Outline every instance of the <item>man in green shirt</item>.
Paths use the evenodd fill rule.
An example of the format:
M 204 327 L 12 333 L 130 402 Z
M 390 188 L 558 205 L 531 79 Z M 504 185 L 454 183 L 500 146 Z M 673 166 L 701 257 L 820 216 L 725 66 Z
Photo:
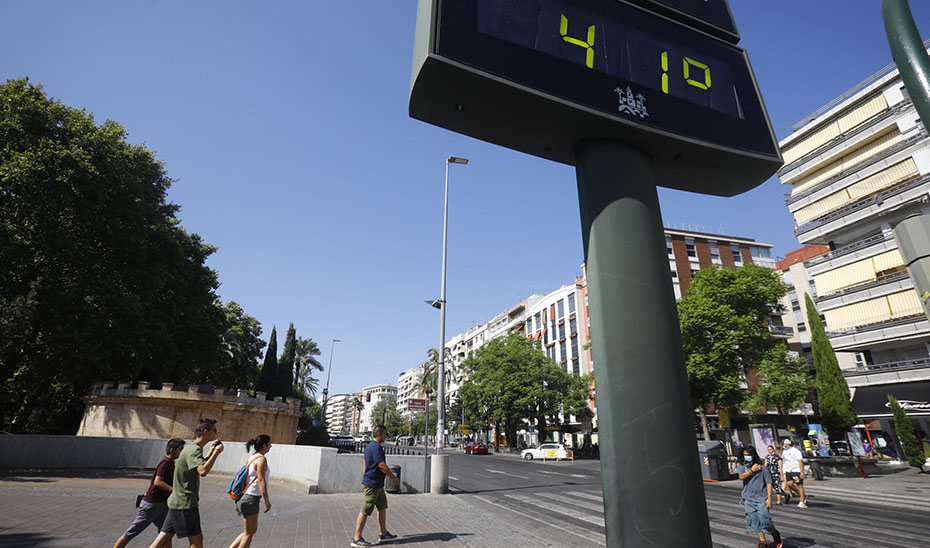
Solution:
M 187 443 L 176 462 L 173 479 L 173 490 L 167 501 L 168 513 L 160 532 L 150 548 L 162 548 L 170 546 L 172 537 L 188 538 L 191 547 L 203 548 L 203 537 L 198 506 L 199 498 L 200 477 L 208 475 L 218 456 L 224 448 L 217 435 L 216 421 L 212 419 L 201 419 L 194 431 L 195 436 L 194 443 Z M 214 442 L 207 457 L 203 456 L 203 446 L 212 441 Z

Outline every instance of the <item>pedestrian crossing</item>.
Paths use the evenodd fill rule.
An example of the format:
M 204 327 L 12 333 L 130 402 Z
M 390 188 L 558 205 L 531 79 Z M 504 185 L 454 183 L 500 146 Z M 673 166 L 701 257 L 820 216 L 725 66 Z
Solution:
M 930 535 L 930 501 L 916 495 L 886 496 L 876 493 L 856 492 L 840 489 L 817 488 L 810 490 L 807 509 L 798 508 L 794 504 L 772 507 L 772 519 L 783 536 L 784 548 L 825 548 L 832 547 L 855 548 L 910 547 L 925 546 Z M 498 491 L 494 495 L 484 494 L 482 500 L 572 534 L 578 538 L 577 548 L 589 546 L 604 546 L 605 522 L 601 492 L 576 490 L 561 491 Z M 756 535 L 745 532 L 744 508 L 740 503 L 740 490 L 731 486 L 705 485 L 705 493 L 714 546 L 721 548 L 745 548 L 756 545 Z

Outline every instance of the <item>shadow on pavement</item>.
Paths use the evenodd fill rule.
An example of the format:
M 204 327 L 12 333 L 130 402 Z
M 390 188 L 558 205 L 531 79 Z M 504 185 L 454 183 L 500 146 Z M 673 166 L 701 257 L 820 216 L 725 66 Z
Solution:
M 812 539 L 806 538 L 791 537 L 786 536 L 782 538 L 784 548 L 804 548 L 813 546 L 817 543 Z
M 24 548 L 36 546 L 49 541 L 54 540 L 54 538 L 43 534 L 31 533 L 18 533 L 16 534 L 0 534 L 0 544 L 5 548 Z
M 0 472 L 0 481 L 49 481 L 45 478 L 90 478 L 94 479 L 129 478 L 141 478 L 150 479 L 154 469 L 115 469 L 71 469 L 49 470 L 5 471 Z
M 599 481 L 593 482 L 575 482 L 568 481 L 564 482 L 553 483 L 516 487 L 510 487 L 486 489 L 474 489 L 468 490 L 455 487 L 454 490 L 450 489 L 449 494 L 455 495 L 488 493 L 500 491 L 514 491 L 538 489 L 552 487 L 575 486 L 586 486 L 591 485 L 600 486 L 603 484 Z
M 393 544 L 407 544 L 434 541 L 438 541 L 445 542 L 457 539 L 456 538 L 473 535 L 470 533 L 464 533 L 456 534 L 444 532 L 439 532 L 435 533 L 428 533 L 403 536 L 390 543 Z

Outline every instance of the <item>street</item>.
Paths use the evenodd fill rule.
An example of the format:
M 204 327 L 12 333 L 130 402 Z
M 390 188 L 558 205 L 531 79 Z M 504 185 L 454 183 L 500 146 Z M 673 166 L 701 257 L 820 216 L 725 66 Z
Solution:
M 513 528 L 539 540 L 544 545 L 571 545 L 579 548 L 604 545 L 604 525 L 599 461 L 554 462 L 524 461 L 514 456 L 488 455 L 471 456 L 456 452 L 450 454 L 450 492 L 474 505 L 496 510 L 497 514 L 513 523 Z M 930 533 L 930 521 L 926 518 L 930 512 L 930 483 L 920 476 L 912 482 L 892 477 L 903 493 L 893 495 L 858 491 L 868 482 L 871 489 L 890 478 L 881 477 L 864 480 L 856 478 L 807 482 L 809 508 L 803 509 L 793 506 L 775 506 L 772 511 L 773 521 L 784 537 L 785 547 L 913 547 L 925 545 Z M 714 545 L 720 547 L 745 547 L 753 544 L 755 537 L 746 533 L 743 509 L 739 503 L 741 482 L 704 483 Z

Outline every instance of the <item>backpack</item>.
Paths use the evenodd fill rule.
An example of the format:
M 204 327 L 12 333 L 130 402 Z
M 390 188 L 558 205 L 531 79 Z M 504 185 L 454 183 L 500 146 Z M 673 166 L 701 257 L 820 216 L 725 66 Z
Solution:
M 227 489 L 227 495 L 234 501 L 239 501 L 245 492 L 258 478 L 258 476 L 246 485 L 246 481 L 248 476 L 249 466 L 253 460 L 264 455 L 258 454 L 249 458 L 244 466 L 241 467 L 234 476 Z

